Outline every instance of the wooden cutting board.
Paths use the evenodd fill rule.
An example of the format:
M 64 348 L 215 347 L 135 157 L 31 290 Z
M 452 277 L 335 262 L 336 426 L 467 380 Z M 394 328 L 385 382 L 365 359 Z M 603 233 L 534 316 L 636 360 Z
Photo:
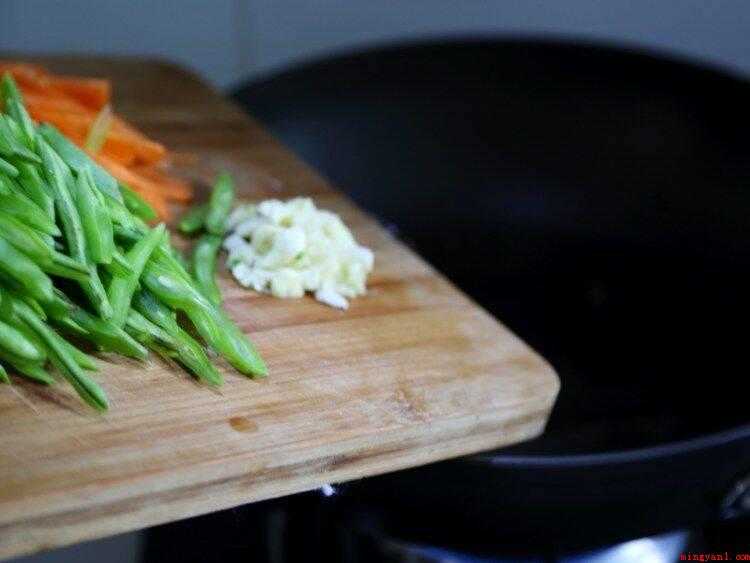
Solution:
M 115 109 L 176 151 L 183 174 L 208 182 L 219 169 L 233 173 L 242 197 L 251 199 L 311 195 L 320 206 L 340 213 L 362 243 L 374 249 L 377 260 L 366 297 L 354 300 L 348 312 L 335 311 L 310 299 L 282 300 L 256 295 L 237 286 L 224 270 L 221 283 L 229 312 L 256 344 L 271 369 L 269 378 L 254 382 L 226 369 L 226 383 L 218 393 L 194 383 L 185 373 L 153 358 L 144 364 L 104 355 L 99 379 L 111 399 L 111 411 L 101 416 L 88 409 L 62 384 L 48 389 L 18 380 L 14 386 L 0 386 L 0 559 L 149 526 L 256 501 L 498 447 L 531 438 L 541 433 L 558 391 L 559 381 L 550 366 L 526 345 L 289 152 L 258 125 L 191 74 L 164 62 L 124 59 L 55 59 L 39 61 L 60 72 L 108 77 L 114 81 Z

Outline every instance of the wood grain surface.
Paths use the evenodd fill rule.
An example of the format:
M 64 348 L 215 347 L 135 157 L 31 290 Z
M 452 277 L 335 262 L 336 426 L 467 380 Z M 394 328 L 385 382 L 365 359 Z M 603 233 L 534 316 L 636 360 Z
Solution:
M 104 355 L 98 378 L 111 399 L 111 411 L 99 416 L 86 407 L 62 384 L 49 389 L 22 382 L 0 388 L 0 559 L 162 523 L 259 500 L 480 451 L 531 438 L 542 431 L 558 390 L 558 379 L 549 365 L 506 329 L 290 153 L 257 124 L 191 74 L 166 62 L 125 59 L 42 59 L 53 70 L 113 79 L 116 110 L 175 151 L 179 172 L 205 186 L 219 169 L 233 173 L 243 199 L 312 195 L 320 206 L 340 213 L 362 243 L 373 248 L 377 260 L 367 296 L 353 301 L 349 312 L 335 311 L 308 298 L 284 301 L 255 294 L 236 286 L 225 270 L 220 281 L 231 316 L 248 332 L 269 365 L 270 377 L 254 382 L 226 368 L 226 384 L 217 392 L 198 385 L 182 371 L 153 358 L 144 364 Z

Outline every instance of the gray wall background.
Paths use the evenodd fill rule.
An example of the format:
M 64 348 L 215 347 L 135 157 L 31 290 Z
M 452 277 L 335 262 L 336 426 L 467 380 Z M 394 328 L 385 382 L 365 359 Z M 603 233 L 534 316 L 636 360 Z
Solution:
M 176 0 L 172 1 L 136 0 L 0 0 L 0 50 L 36 53 L 52 52 L 156 55 L 174 60 L 196 70 L 219 87 L 227 87 L 244 78 L 268 72 L 310 57 L 395 38 L 474 33 L 553 34 L 602 39 L 655 48 L 703 59 L 750 75 L 750 0 L 423 0 L 319 0 Z

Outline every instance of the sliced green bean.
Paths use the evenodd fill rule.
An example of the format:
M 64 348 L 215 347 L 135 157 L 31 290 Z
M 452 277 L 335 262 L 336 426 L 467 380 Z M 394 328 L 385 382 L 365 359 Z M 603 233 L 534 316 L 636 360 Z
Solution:
M 70 172 L 64 168 L 64 164 L 47 142 L 40 138 L 38 142 L 38 149 L 43 160 L 44 170 L 48 183 L 52 189 L 56 207 L 63 229 L 70 254 L 77 260 L 83 263 L 87 261 L 85 238 L 81 221 L 68 185 Z
M 54 199 L 50 189 L 42 178 L 37 167 L 28 163 L 21 163 L 17 165 L 19 172 L 17 182 L 27 196 L 41 209 L 46 213 L 50 220 L 55 221 Z
M 119 250 L 115 249 L 112 256 L 112 261 L 104 266 L 111 276 L 127 276 L 132 272 L 132 268 L 126 259 Z
M 71 311 L 70 316 L 77 324 L 85 330 L 87 334 L 83 337 L 106 350 L 119 353 L 123 355 L 137 359 L 146 359 L 148 351 L 121 328 L 108 321 L 93 316 L 77 306 Z
M 0 86 L 0 90 L 3 98 L 3 109 L 20 127 L 22 131 L 28 148 L 33 148 L 35 136 L 35 127 L 23 103 L 22 97 L 12 76 L 6 72 L 3 76 Z
M 99 209 L 99 201 L 95 194 L 95 189 L 92 184 L 90 169 L 86 168 L 78 175 L 73 193 L 73 199 L 78 212 L 85 240 L 85 246 L 88 259 L 95 264 L 103 264 L 111 262 L 114 245 L 110 222 L 108 230 L 103 231 L 102 227 L 104 226 L 101 216 L 102 212 L 109 214 L 104 210 Z
M 117 181 L 105 170 L 91 159 L 87 154 L 70 141 L 55 128 L 48 124 L 41 124 L 37 130 L 38 136 L 44 139 L 60 156 L 67 166 L 74 170 L 77 174 L 87 167 L 91 167 L 95 186 L 106 195 L 120 202 L 123 200 L 119 190 Z
M 54 300 L 54 293 L 52 281 L 41 269 L 37 264 L 15 248 L 4 238 L 0 237 L 0 272 L 15 282 L 27 292 L 29 296 L 43 303 L 48 303 Z
M 196 205 L 191 208 L 179 221 L 178 227 L 181 232 L 185 234 L 192 234 L 203 228 L 208 208 L 207 205 Z
M 119 183 L 119 188 L 122 196 L 122 200 L 129 212 L 144 221 L 151 221 L 157 218 L 157 214 L 153 207 L 149 204 L 128 186 L 122 183 Z
M 89 273 L 88 267 L 58 252 L 48 245 L 42 234 L 28 226 L 14 217 L 0 210 L 0 232 L 4 238 L 18 250 L 22 252 L 36 262 L 43 271 L 63 277 L 78 280 L 86 280 Z
M 59 236 L 61 232 L 50 217 L 27 197 L 18 192 L 0 194 L 0 209 L 14 216 L 28 225 L 44 233 L 54 236 Z
M 98 371 L 98 365 L 95 359 L 70 343 L 66 340 L 62 339 L 61 341 L 67 350 L 81 368 L 91 371 Z
M 163 223 L 157 227 L 132 246 L 125 256 L 131 268 L 131 272 L 126 275 L 113 277 L 108 288 L 108 297 L 113 309 L 112 323 L 122 327 L 126 320 L 133 293 L 138 285 L 138 281 L 147 262 L 154 250 L 163 241 L 166 229 Z
M 184 312 L 207 343 L 229 361 L 237 370 L 246 375 L 263 376 L 267 374 L 267 367 L 253 346 L 247 338 L 225 314 L 215 307 L 190 283 L 178 274 L 168 261 L 154 253 L 144 271 L 141 281 L 158 299 L 170 307 Z
M 135 309 L 130 309 L 127 318 L 125 328 L 127 332 L 142 344 L 148 346 L 152 343 L 156 343 L 171 350 L 178 350 L 179 346 L 175 338 L 164 329 L 151 321 Z
M 37 145 L 43 160 L 46 176 L 55 196 L 55 203 L 71 256 L 80 262 L 86 263 L 88 259 L 85 237 L 80 216 L 73 200 L 69 185 L 75 183 L 72 175 L 60 158 L 43 138 L 38 138 Z M 98 314 L 105 319 L 112 317 L 112 308 L 94 265 L 89 265 L 89 281 L 79 283 Z
M 0 358 L 10 366 L 12 371 L 18 375 L 21 375 L 35 382 L 45 385 L 50 385 L 54 383 L 54 379 L 44 368 L 41 363 L 28 362 L 12 356 L 0 349 Z
M 0 172 L 1 172 L 13 178 L 17 177 L 19 173 L 18 169 L 12 164 L 6 160 L 0 157 Z
M 105 393 L 94 381 L 89 378 L 68 350 L 61 337 L 50 328 L 29 309 L 17 302 L 16 312 L 43 341 L 47 347 L 50 359 L 55 366 L 74 388 L 82 399 L 88 404 L 94 408 L 102 411 L 108 409 L 108 403 Z
M 0 115 L 0 155 L 7 157 L 14 157 L 28 162 L 37 163 L 41 162 L 39 156 L 29 150 L 25 144 L 24 140 L 21 136 L 20 126 L 19 128 L 8 115 Z
M 192 271 L 197 285 L 200 290 L 209 300 L 213 305 L 217 306 L 221 304 L 222 300 L 222 296 L 216 281 L 216 266 L 217 256 L 222 240 L 220 236 L 208 234 L 204 234 L 197 242 L 193 250 L 192 259 Z
M 173 313 L 151 293 L 147 291 L 139 291 L 134 298 L 134 307 L 149 320 L 162 328 L 174 338 L 178 346 L 178 350 L 170 351 L 152 342 L 147 345 L 162 355 L 179 362 L 196 375 L 203 382 L 217 386 L 222 384 L 223 378 L 216 368 L 208 358 L 200 344 L 178 325 Z
M 106 203 L 105 197 L 103 193 L 95 188 L 93 178 L 90 169 L 86 169 L 84 175 L 89 185 L 91 193 L 93 194 L 97 202 L 96 209 L 96 223 L 102 242 L 102 263 L 106 265 L 110 264 L 117 249 L 114 240 L 113 224 Z
M 21 332 L 12 326 L 0 320 L 0 348 L 2 348 L 10 354 L 14 355 L 21 359 L 28 361 L 43 361 L 47 355 L 41 350 L 29 339 Z
M 226 173 L 222 173 L 218 177 L 213 188 L 208 205 L 208 210 L 205 219 L 205 226 L 207 231 L 212 234 L 219 235 L 223 235 L 225 231 L 225 226 L 234 198 L 235 192 L 233 180 L 230 175 Z

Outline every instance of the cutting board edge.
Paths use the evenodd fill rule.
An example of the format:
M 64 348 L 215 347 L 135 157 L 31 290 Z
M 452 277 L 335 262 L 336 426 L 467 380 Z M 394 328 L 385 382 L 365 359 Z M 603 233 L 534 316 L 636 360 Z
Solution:
M 199 508 L 195 508 L 194 497 L 180 495 L 180 488 L 171 489 L 150 497 L 152 503 L 133 513 L 126 501 L 118 501 L 97 507 L 94 511 L 103 513 L 92 520 L 89 514 L 82 518 L 79 510 L 73 510 L 71 515 L 66 513 L 45 515 L 28 521 L 20 521 L 0 527 L 0 560 L 43 552 L 79 543 L 144 529 L 149 527 L 238 507 L 247 504 L 314 490 L 326 484 L 338 484 L 450 459 L 533 439 L 542 433 L 554 403 L 554 399 L 542 411 L 512 422 L 506 428 L 506 433 L 499 434 L 497 428 L 414 448 L 415 458 L 389 460 L 390 451 L 380 452 L 375 456 L 337 461 L 340 467 L 321 473 L 291 475 L 281 482 L 276 480 L 256 488 L 243 485 L 243 475 L 215 484 L 201 485 L 203 502 Z M 241 494 L 230 490 L 236 487 L 242 488 Z M 182 515 L 178 518 L 173 518 L 176 512 Z

